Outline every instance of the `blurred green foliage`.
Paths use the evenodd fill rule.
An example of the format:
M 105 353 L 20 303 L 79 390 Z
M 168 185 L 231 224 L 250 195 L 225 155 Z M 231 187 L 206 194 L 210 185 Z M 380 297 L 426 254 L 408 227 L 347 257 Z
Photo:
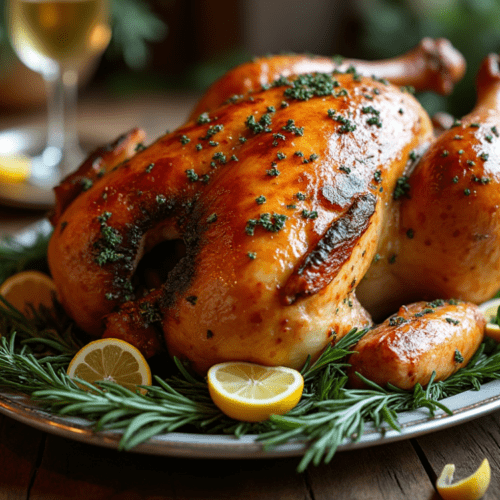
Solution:
M 464 78 L 456 87 L 452 95 L 446 98 L 426 93 L 418 96 L 423 104 L 431 114 L 443 110 L 459 117 L 471 110 L 475 101 L 474 81 L 476 73 L 482 60 L 488 53 L 500 51 L 500 0 L 358 0 L 357 9 L 361 19 L 360 47 L 365 57 L 378 59 L 398 55 L 414 47 L 424 36 L 448 38 L 464 56 L 467 62 L 467 72 Z

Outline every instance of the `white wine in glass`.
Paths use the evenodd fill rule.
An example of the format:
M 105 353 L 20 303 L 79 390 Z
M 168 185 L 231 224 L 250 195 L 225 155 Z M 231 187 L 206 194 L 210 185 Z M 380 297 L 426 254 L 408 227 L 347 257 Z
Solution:
M 111 30 L 109 22 L 109 0 L 7 0 L 7 15 L 9 36 L 13 47 L 21 61 L 32 70 L 41 74 L 46 82 L 48 102 L 47 143 L 43 151 L 31 159 L 31 173 L 29 181 L 35 185 L 51 187 L 72 170 L 76 168 L 83 157 L 78 141 L 76 114 L 76 105 L 79 69 L 91 59 L 101 54 L 107 46 L 111 37 Z

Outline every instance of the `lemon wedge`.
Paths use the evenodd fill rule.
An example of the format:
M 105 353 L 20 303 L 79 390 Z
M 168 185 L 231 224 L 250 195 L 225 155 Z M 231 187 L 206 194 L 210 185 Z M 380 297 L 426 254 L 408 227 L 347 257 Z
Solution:
M 135 392 L 138 385 L 151 385 L 152 379 L 150 367 L 144 357 L 139 350 L 127 342 L 120 339 L 106 338 L 91 342 L 82 348 L 73 358 L 68 366 L 67 373 L 70 378 L 77 377 L 91 383 L 99 381 L 112 381 Z M 146 390 L 141 388 L 141 392 L 145 394 Z M 82 384 L 82 388 L 86 389 Z
M 302 375 L 296 370 L 284 367 L 268 367 L 246 362 L 228 362 L 211 366 L 207 376 L 209 392 L 214 403 L 223 413 L 237 420 L 252 422 L 259 422 L 267 419 L 273 414 L 284 414 L 296 406 L 300 400 L 303 391 L 304 383 Z
M 496 317 L 498 308 L 500 305 L 500 298 L 496 298 L 486 302 L 478 306 L 485 318 L 487 322 L 485 332 L 487 336 L 499 342 L 500 342 L 500 326 L 493 322 Z
M 488 460 L 484 459 L 479 468 L 472 475 L 453 484 L 451 484 L 455 467 L 453 464 L 449 464 L 444 467 L 436 483 L 437 490 L 444 500 L 478 500 L 483 497 L 490 484 L 491 474 L 490 466 Z
M 0 295 L 18 310 L 28 315 L 30 314 L 30 309 L 26 306 L 31 305 L 36 309 L 42 304 L 49 308 L 53 308 L 53 299 L 56 294 L 56 288 L 52 279 L 47 275 L 37 271 L 23 271 L 8 278 L 0 287 Z

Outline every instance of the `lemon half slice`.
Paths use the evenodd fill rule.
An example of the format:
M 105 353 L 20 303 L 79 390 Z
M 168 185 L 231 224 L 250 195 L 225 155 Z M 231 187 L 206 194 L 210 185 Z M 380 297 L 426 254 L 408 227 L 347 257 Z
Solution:
M 266 420 L 273 414 L 284 414 L 297 405 L 301 397 L 304 385 L 303 377 L 298 371 L 284 367 L 268 367 L 246 362 L 227 362 L 212 366 L 208 373 L 208 385 L 210 394 L 217 407 L 225 414 L 237 420 L 255 422 Z
M 478 500 L 483 497 L 490 483 L 491 475 L 491 470 L 488 460 L 484 459 L 479 468 L 472 475 L 453 484 L 451 484 L 455 467 L 453 464 L 449 464 L 444 467 L 436 483 L 437 490 L 444 500 Z
M 498 342 L 500 342 L 500 326 L 493 322 L 496 317 L 498 308 L 500 305 L 500 298 L 496 298 L 486 302 L 478 306 L 485 318 L 487 322 L 485 333 L 488 337 L 492 338 Z
M 42 304 L 49 308 L 53 308 L 53 298 L 56 293 L 56 288 L 52 279 L 47 275 L 37 271 L 23 271 L 8 278 L 0 287 L 0 294 L 12 305 L 21 312 L 29 314 L 30 310 L 27 306 L 30 304 L 36 309 Z
M 135 392 L 138 385 L 151 385 L 152 380 L 151 371 L 147 362 L 139 350 L 127 342 L 120 339 L 106 338 L 91 342 L 78 351 L 68 366 L 67 373 L 70 378 L 77 377 L 91 383 L 99 381 L 112 381 Z M 142 388 L 140 392 L 147 392 Z

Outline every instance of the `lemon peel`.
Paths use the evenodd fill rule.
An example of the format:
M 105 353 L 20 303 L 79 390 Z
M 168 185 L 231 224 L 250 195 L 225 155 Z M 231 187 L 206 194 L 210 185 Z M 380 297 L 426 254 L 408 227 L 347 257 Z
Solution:
M 283 367 L 269 367 L 246 362 L 227 362 L 212 366 L 207 375 L 208 386 L 210 395 L 214 403 L 223 413 L 237 420 L 251 422 L 264 421 L 274 414 L 284 414 L 296 406 L 302 395 L 304 384 L 304 380 L 301 374 L 294 369 Z
M 485 330 L 485 335 L 493 339 L 498 342 L 500 342 L 500 326 L 493 322 L 496 317 L 498 308 L 500 305 L 500 298 L 496 298 L 486 302 L 478 306 L 480 310 L 484 316 L 487 322 Z
M 437 490 L 444 500 L 478 500 L 483 497 L 490 484 L 491 476 L 491 470 L 488 460 L 484 459 L 478 469 L 471 475 L 451 485 L 455 468 L 455 464 L 447 464 L 443 469 L 436 483 Z

